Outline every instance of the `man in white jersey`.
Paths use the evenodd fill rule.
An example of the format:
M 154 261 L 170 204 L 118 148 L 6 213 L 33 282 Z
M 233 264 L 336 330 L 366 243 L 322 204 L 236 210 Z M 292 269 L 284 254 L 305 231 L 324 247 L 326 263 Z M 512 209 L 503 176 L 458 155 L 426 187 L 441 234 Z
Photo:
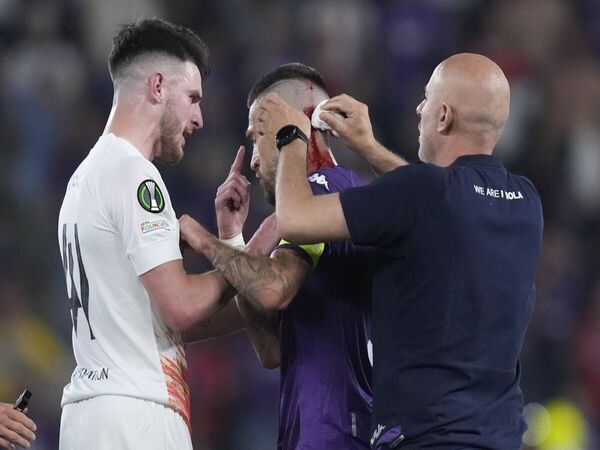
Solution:
M 189 395 L 182 332 L 194 338 L 194 326 L 222 307 L 221 297 L 229 295 L 230 287 L 217 272 L 189 276 L 184 270 L 179 245 L 179 225 L 164 182 L 152 161 L 159 160 L 173 165 L 181 160 L 186 137 L 203 126 L 201 110 L 202 80 L 208 73 L 206 44 L 191 30 L 152 18 L 124 26 L 116 36 L 109 60 L 109 67 L 115 90 L 112 110 L 103 134 L 69 181 L 59 218 L 58 237 L 65 273 L 73 326 L 72 340 L 77 365 L 63 393 L 60 450 L 129 449 L 191 449 Z

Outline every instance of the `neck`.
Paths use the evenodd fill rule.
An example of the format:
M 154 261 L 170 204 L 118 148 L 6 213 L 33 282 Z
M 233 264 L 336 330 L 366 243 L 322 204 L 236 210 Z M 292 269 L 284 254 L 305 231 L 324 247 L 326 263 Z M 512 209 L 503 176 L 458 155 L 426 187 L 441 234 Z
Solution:
M 451 165 L 458 157 L 468 155 L 476 155 L 480 154 L 487 155 L 491 155 L 493 151 L 495 143 L 485 142 L 476 142 L 472 139 L 459 136 L 452 136 L 447 139 L 441 147 L 437 154 L 435 159 L 432 163 L 441 167 L 446 167 Z
M 307 171 L 308 173 L 316 171 L 325 167 L 331 167 L 337 164 L 328 145 L 320 132 L 313 128 L 311 132 L 307 157 Z
M 131 101 L 126 101 L 117 99 L 114 103 L 105 128 L 103 134 L 111 133 L 126 140 L 138 149 L 145 158 L 151 161 L 154 159 L 155 144 L 159 137 L 159 129 L 158 120 L 153 120 L 151 111 L 143 111 L 142 106 Z
M 309 141 L 309 147 L 307 157 L 307 172 L 310 173 L 326 167 L 331 167 L 337 165 L 337 164 L 326 141 L 323 136 L 323 134 L 316 129 L 311 127 L 311 133 Z M 304 112 L 308 117 L 310 119 L 315 108 L 311 106 L 303 109 Z

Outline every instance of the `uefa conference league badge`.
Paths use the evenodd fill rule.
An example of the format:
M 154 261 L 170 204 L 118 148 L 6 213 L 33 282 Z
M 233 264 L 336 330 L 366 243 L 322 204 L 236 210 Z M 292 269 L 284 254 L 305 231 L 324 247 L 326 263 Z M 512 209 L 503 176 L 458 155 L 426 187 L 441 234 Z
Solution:
M 165 204 L 164 196 L 156 182 L 150 179 L 147 179 L 140 184 L 137 191 L 137 199 L 144 210 L 153 213 L 159 213 L 164 210 Z

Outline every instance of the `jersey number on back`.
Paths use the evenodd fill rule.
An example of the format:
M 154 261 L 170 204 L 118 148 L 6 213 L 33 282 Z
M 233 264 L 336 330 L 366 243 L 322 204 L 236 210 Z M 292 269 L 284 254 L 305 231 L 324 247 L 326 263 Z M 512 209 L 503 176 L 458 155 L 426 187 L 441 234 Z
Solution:
M 84 315 L 86 319 L 90 333 L 91 339 L 95 339 L 89 320 L 89 285 L 85 270 L 81 256 L 77 224 L 74 225 L 74 239 L 79 276 L 79 292 L 76 288 L 74 274 L 74 263 L 72 243 L 67 241 L 67 224 L 63 224 L 62 241 L 62 257 L 65 274 L 68 285 L 70 282 L 70 290 L 68 291 L 72 320 L 75 334 L 77 335 L 78 327 L 78 316 L 79 308 L 83 308 Z

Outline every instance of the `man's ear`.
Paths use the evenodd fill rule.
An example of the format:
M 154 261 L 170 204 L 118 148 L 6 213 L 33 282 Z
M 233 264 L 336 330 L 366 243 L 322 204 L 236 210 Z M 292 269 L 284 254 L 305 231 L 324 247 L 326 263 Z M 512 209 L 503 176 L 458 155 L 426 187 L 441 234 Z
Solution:
M 438 113 L 437 124 L 437 129 L 438 133 L 446 135 L 451 131 L 453 123 L 453 110 L 451 106 L 443 102 Z
M 159 104 L 163 102 L 164 96 L 164 75 L 160 72 L 154 72 L 151 76 L 148 82 L 149 86 L 149 96 L 152 102 L 152 103 Z

